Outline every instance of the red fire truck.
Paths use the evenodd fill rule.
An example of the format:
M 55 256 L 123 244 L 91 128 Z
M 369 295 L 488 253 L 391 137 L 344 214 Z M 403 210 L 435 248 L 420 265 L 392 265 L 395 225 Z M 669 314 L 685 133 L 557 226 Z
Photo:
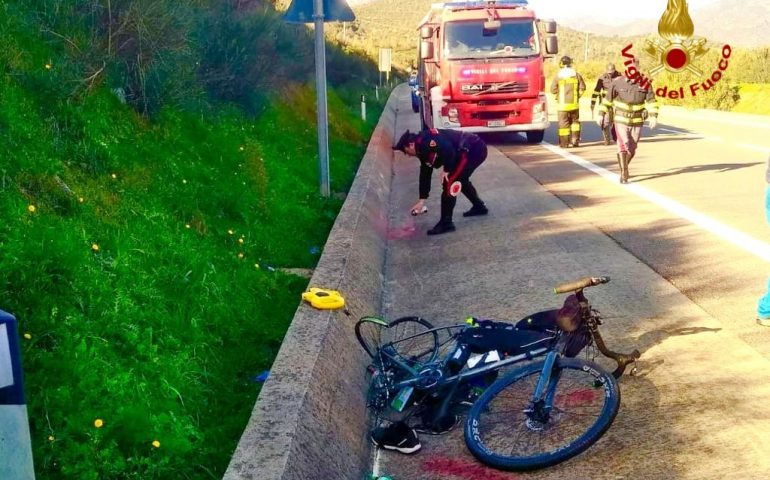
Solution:
M 527 8 L 527 0 L 509 0 L 487 1 L 470 0 L 435 4 L 419 25 L 419 90 L 421 98 L 420 113 L 423 128 L 448 128 L 476 132 L 525 132 L 529 143 L 540 143 L 549 124 L 545 91 L 546 85 L 543 67 L 544 55 L 557 55 L 556 23 L 552 21 L 538 22 L 535 12 Z M 540 27 L 546 31 L 541 35 Z

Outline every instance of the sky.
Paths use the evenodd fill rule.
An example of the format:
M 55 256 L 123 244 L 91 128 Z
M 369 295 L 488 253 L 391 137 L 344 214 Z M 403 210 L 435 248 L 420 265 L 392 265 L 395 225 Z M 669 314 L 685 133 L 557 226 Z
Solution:
M 667 0 L 529 0 L 530 7 L 536 11 L 539 18 L 552 18 L 559 19 L 568 18 L 583 21 L 593 21 L 599 23 L 604 23 L 612 21 L 622 24 L 641 19 L 659 19 L 667 7 Z M 687 0 L 689 12 L 699 8 L 716 2 L 718 0 Z

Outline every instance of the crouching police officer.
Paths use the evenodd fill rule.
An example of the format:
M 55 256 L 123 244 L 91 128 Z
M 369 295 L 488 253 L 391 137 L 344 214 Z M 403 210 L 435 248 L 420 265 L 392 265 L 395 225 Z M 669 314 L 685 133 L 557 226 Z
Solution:
M 419 178 L 419 200 L 411 209 L 412 216 L 427 212 L 423 204 L 430 194 L 432 169 L 441 169 L 442 180 L 441 213 L 440 221 L 426 233 L 429 235 L 436 235 L 454 231 L 453 214 L 457 196 L 461 191 L 471 203 L 472 207 L 462 215 L 468 217 L 488 214 L 488 210 L 485 204 L 479 197 L 470 179 L 473 172 L 483 163 L 487 156 L 487 147 L 483 140 L 475 134 L 451 130 L 426 129 L 418 133 L 411 133 L 407 130 L 401 137 L 393 149 L 418 158 L 421 164 Z

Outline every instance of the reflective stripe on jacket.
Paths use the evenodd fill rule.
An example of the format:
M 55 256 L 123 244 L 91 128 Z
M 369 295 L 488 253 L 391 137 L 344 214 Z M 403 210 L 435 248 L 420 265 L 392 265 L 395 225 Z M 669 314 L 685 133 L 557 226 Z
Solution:
M 645 88 L 624 76 L 620 76 L 611 83 L 607 93 L 599 108 L 601 113 L 609 113 L 612 121 L 623 124 L 634 125 L 642 125 L 647 116 L 657 117 L 658 108 L 652 84 Z
M 584 81 L 581 75 L 570 67 L 563 67 L 558 73 L 551 85 L 551 93 L 556 94 L 557 104 L 558 111 L 573 111 L 579 109 L 578 99 L 586 89 Z

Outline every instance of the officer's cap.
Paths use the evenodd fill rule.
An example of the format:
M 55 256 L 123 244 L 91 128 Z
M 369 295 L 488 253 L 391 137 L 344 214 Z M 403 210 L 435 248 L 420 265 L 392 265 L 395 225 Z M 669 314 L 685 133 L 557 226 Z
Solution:
M 398 141 L 395 146 L 392 146 L 393 150 L 398 150 L 403 152 L 405 151 L 405 147 L 411 143 L 415 142 L 415 138 L 416 140 L 418 134 L 412 133 L 407 129 L 402 135 Z

